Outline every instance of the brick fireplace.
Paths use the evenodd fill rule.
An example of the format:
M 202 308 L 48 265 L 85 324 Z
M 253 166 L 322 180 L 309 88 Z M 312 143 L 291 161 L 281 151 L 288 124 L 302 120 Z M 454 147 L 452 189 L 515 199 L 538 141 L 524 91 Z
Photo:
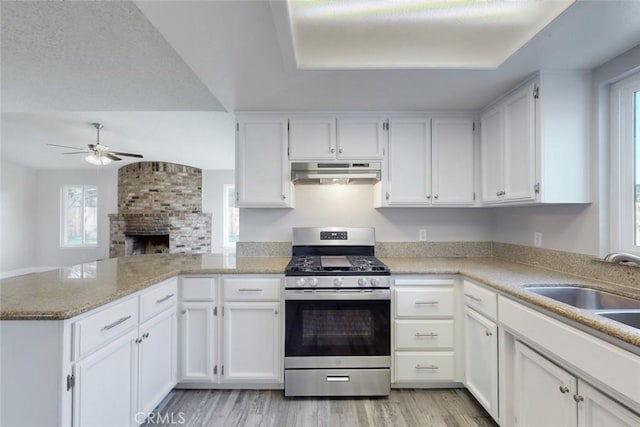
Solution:
M 110 221 L 110 257 L 137 255 L 152 253 L 190 253 L 194 254 L 209 253 L 211 249 L 211 214 L 202 212 L 202 171 L 197 168 L 165 162 L 140 162 L 127 165 L 118 170 L 118 213 L 109 215 Z

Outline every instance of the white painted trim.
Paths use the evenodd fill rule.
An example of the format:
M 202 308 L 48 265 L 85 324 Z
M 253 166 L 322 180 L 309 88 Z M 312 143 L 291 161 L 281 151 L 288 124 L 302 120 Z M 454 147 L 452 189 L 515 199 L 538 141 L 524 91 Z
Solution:
M 625 252 L 640 253 L 640 246 L 636 245 L 633 238 L 634 218 L 633 206 L 635 165 L 634 161 L 635 155 L 633 144 L 624 143 L 624 141 L 632 141 L 634 137 L 634 93 L 640 91 L 640 73 L 636 73 L 611 86 L 610 95 L 610 171 L 610 251 L 615 252 Z
M 19 269 L 12 270 L 4 272 L 0 272 L 0 279 L 4 279 L 23 275 L 42 272 L 51 270 L 55 270 L 60 267 L 50 266 L 48 267 L 44 266 L 42 267 L 30 267 Z

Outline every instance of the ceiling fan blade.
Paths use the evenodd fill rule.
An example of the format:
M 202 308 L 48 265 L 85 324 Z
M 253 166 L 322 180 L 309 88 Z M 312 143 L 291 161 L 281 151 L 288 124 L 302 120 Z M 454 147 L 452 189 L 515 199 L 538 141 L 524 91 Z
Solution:
M 61 154 L 67 155 L 72 154 L 83 154 L 90 153 L 89 151 L 84 150 L 84 151 L 69 152 L 65 152 Z
M 115 161 L 118 161 L 122 160 L 122 159 L 118 157 L 111 153 L 107 152 L 106 152 L 102 154 L 103 156 Z
M 82 150 L 84 151 L 86 149 L 82 148 L 69 146 L 54 144 L 48 144 L 46 145 L 52 146 L 65 148 L 77 150 Z
M 111 152 L 111 153 L 122 156 L 132 157 L 139 158 L 143 158 L 143 155 L 130 153 L 118 152 Z

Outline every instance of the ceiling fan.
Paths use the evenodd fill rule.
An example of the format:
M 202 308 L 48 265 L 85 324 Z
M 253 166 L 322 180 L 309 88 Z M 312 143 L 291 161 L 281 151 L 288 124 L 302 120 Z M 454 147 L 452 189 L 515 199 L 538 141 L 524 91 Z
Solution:
M 89 153 L 85 158 L 86 161 L 95 165 L 105 165 L 110 163 L 113 161 L 118 161 L 123 160 L 117 156 L 122 156 L 138 158 L 143 158 L 143 155 L 139 154 L 120 152 L 110 151 L 109 147 L 100 143 L 100 131 L 103 127 L 103 125 L 99 123 L 91 123 L 97 129 L 97 139 L 95 144 L 88 144 L 88 150 L 81 148 L 55 144 L 47 144 L 47 145 L 77 150 L 72 152 L 66 152 L 61 154 L 78 154 Z

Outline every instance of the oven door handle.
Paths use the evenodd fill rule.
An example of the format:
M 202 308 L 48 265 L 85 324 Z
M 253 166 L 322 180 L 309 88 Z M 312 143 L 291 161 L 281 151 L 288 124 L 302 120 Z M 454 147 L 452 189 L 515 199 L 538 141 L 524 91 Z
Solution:
M 292 290 L 285 290 L 284 300 L 289 300 L 390 300 L 391 296 L 391 292 L 387 289 L 383 290 L 378 289 L 370 292 L 354 291 L 326 291 L 320 292 L 317 290 L 312 291 Z

